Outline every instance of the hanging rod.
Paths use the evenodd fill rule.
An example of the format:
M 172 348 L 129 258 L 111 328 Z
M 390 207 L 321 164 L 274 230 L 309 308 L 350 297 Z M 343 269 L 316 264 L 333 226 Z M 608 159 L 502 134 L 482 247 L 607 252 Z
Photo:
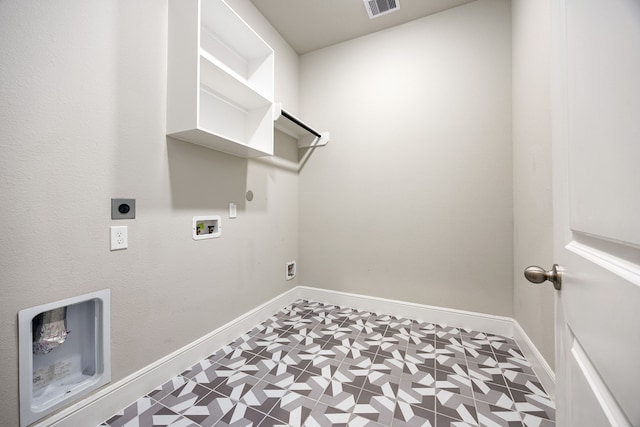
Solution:
M 281 104 L 275 104 L 274 109 L 274 124 L 276 128 L 288 135 L 296 139 L 299 148 L 305 148 L 325 146 L 329 141 L 330 137 L 329 132 L 318 132 L 292 114 L 284 110 Z
M 322 138 L 322 135 L 301 121 L 284 110 L 281 110 L 281 115 L 293 122 L 307 131 L 314 135 L 318 138 Z

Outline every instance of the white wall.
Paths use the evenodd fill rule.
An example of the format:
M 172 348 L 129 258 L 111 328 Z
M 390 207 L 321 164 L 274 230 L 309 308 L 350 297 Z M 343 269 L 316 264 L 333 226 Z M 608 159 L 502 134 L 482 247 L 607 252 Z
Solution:
M 329 146 L 315 150 L 300 174 L 300 278 L 301 284 L 440 306 L 511 316 L 513 283 L 511 103 L 511 23 L 509 0 L 481 0 L 400 26 L 301 56 L 301 108 L 304 118 L 318 128 L 332 132 Z
M 538 265 L 549 269 L 553 264 L 553 246 L 551 149 L 550 38 L 550 1 L 513 0 L 513 99 L 514 201 L 514 315 L 550 365 L 554 367 L 554 289 L 548 282 L 542 285 L 533 285 L 524 279 L 523 272 L 528 265 Z
M 296 163 L 298 151 L 293 142 L 278 134 L 275 159 L 249 161 L 165 137 L 167 2 L 154 0 L 130 1 L 32 1 L 8 0 L 0 2 L 0 184 L 2 188 L 0 254 L 0 384 L 0 426 L 18 426 L 18 395 L 17 312 L 24 308 L 105 288 L 112 289 L 112 362 L 114 383 L 297 284 L 285 281 L 285 262 L 298 255 L 298 174 L 271 165 L 282 158 Z M 191 217 L 208 213 L 222 215 L 223 233 L 220 239 L 196 242 L 191 239 Z M 297 75 L 297 57 L 273 30 L 263 36 L 278 49 L 276 61 L 282 75 Z M 137 219 L 128 221 L 110 220 L 110 200 L 113 196 L 137 198 Z M 129 225 L 129 249 L 109 252 L 109 225 Z M 297 81 L 278 78 L 276 97 L 297 103 Z M 226 214 L 229 201 L 238 203 L 238 218 L 230 221 Z M 245 202 L 244 195 L 249 188 L 256 194 L 253 202 Z

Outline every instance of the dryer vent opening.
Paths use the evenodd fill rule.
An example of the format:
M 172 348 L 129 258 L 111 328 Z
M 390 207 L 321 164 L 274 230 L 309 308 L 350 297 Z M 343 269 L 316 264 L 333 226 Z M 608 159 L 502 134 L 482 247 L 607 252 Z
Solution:
M 399 10 L 399 0 L 364 0 L 364 4 L 370 19 L 372 19 L 385 14 Z

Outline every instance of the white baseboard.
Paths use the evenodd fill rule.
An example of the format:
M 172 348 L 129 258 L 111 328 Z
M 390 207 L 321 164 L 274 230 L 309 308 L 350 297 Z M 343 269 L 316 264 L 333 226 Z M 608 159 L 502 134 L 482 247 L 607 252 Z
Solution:
M 555 399 L 555 374 L 547 362 L 517 321 L 509 317 L 495 316 L 494 315 L 407 302 L 324 289 L 299 286 L 299 297 L 311 300 L 369 311 L 405 317 L 411 319 L 471 329 L 507 337 L 514 339 L 531 365 L 542 385 L 551 397 Z
M 471 329 L 509 337 L 513 337 L 513 319 L 510 318 L 473 312 L 426 305 L 402 301 L 356 294 L 318 288 L 299 286 L 300 292 L 299 296 L 306 299 L 385 314 L 401 316 L 407 318 L 458 327 Z
M 119 381 L 105 387 L 89 397 L 71 405 L 41 422 L 35 423 L 30 427 L 42 427 L 49 426 L 62 427 L 95 426 L 158 386 L 202 360 L 246 332 L 298 298 L 299 288 L 293 288 L 218 328 L 210 333 Z
M 544 388 L 551 398 L 555 400 L 555 374 L 545 359 L 536 347 L 524 330 L 516 320 L 513 320 L 514 326 L 514 333 L 513 337 L 522 351 L 524 355 L 531 364 L 533 369 Z
M 512 318 L 467 311 L 445 308 L 389 299 L 348 293 L 337 291 L 303 286 L 299 286 L 299 297 L 320 302 L 392 315 L 402 316 L 407 318 L 480 331 L 513 338 L 517 343 L 534 370 L 544 388 L 551 397 L 555 399 L 555 374 L 521 326 Z
M 514 338 L 532 365 L 546 391 L 553 397 L 555 393 L 555 376 L 547 363 L 518 323 L 511 318 L 425 305 L 408 302 L 303 286 L 298 286 L 280 295 L 231 321 L 210 333 L 146 367 L 113 384 L 107 386 L 86 399 L 73 404 L 32 427 L 74 427 L 80 425 L 96 425 L 150 391 L 219 349 L 284 307 L 300 298 L 370 311 L 481 331 Z

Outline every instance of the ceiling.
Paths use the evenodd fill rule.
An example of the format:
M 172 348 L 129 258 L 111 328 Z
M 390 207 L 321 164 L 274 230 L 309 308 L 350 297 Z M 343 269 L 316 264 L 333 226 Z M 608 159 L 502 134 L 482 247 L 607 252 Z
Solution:
M 370 19 L 365 8 L 363 0 L 250 0 L 298 54 L 302 54 L 401 24 L 470 2 L 475 0 L 399 0 L 400 10 Z

